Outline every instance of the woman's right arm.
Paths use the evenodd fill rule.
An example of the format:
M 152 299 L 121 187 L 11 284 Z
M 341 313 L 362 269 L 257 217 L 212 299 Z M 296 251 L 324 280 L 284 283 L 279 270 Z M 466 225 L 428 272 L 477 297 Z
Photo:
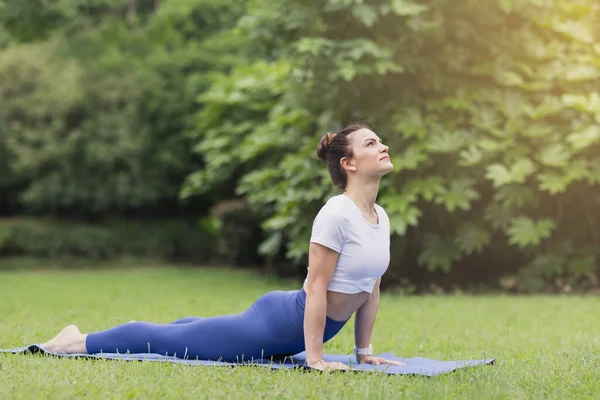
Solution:
M 312 367 L 319 363 L 323 364 L 323 338 L 326 320 L 327 306 L 327 290 L 335 269 L 339 253 L 322 245 L 315 243 L 310 243 L 309 252 L 309 269 L 306 286 L 306 298 L 304 322 L 304 326 L 305 346 L 308 365 Z

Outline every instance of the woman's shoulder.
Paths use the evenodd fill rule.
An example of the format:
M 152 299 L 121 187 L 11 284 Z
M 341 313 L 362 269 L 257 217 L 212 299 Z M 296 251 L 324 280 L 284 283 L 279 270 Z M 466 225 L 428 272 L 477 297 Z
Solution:
M 342 216 L 347 215 L 346 209 L 347 205 L 343 195 L 336 195 L 329 198 L 323 205 L 320 210 L 320 213 L 325 213 L 333 215 Z
M 338 208 L 343 207 L 346 203 L 346 196 L 342 194 L 338 194 L 331 197 L 325 202 L 324 207 L 334 207 Z
M 374 205 L 377 211 L 381 211 L 383 213 L 387 215 L 386 211 L 385 210 L 382 206 L 377 203 L 374 204 Z
M 347 221 L 349 213 L 348 210 L 348 206 L 344 200 L 342 195 L 337 195 L 328 199 L 322 206 L 318 212 L 316 218 L 319 219 L 325 218 L 331 221 L 334 221 L 339 223 Z
M 356 205 L 352 203 L 352 200 L 343 194 L 338 194 L 340 195 L 335 195 L 329 198 L 322 207 L 320 211 L 322 213 L 326 213 L 343 217 L 346 219 L 351 215 L 357 210 Z M 376 203 L 374 205 L 377 211 L 378 215 L 384 215 L 385 218 L 389 219 L 387 213 L 383 207 Z
M 376 203 L 375 202 L 375 207 L 378 215 L 383 217 L 384 218 L 389 222 L 389 217 L 386 211 L 383 207 Z

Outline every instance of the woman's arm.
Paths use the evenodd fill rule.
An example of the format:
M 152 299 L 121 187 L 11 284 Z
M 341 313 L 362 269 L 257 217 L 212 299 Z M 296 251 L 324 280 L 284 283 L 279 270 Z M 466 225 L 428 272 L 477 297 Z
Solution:
M 372 292 L 368 300 L 356 311 L 355 318 L 355 346 L 358 348 L 367 348 L 371 342 L 372 331 L 375 323 L 380 300 L 380 286 L 381 278 L 379 278 L 375 284 Z M 364 356 L 365 355 L 357 355 L 359 363 Z
M 372 332 L 375 322 L 380 300 L 380 286 L 381 278 L 377 280 L 377 281 L 369 298 L 357 311 L 355 315 L 355 346 L 358 348 L 367 348 L 371 343 Z M 375 365 L 385 364 L 398 365 L 405 365 L 401 362 L 392 360 L 388 360 L 370 355 L 358 354 L 360 355 L 356 355 L 358 363 L 367 363 Z
M 335 269 L 339 253 L 322 245 L 315 243 L 310 243 L 309 254 L 309 270 L 306 287 L 306 298 L 304 324 L 305 347 L 308 365 L 312 366 L 323 360 L 323 338 L 326 319 L 327 307 L 327 290 Z

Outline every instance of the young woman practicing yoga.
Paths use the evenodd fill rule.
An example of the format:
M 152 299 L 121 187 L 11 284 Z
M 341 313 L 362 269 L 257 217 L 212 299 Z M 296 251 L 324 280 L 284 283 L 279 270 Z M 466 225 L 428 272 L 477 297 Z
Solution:
M 322 137 L 317 149 L 318 157 L 327 165 L 334 184 L 346 191 L 329 199 L 316 216 L 313 225 L 309 248 L 308 272 L 302 288 L 298 290 L 269 292 L 259 298 L 245 311 L 239 314 L 207 317 L 188 317 L 166 324 L 143 322 L 131 322 L 106 330 L 83 335 L 75 325 L 67 326 L 53 339 L 41 345 L 43 349 L 55 353 L 155 353 L 183 358 L 228 361 L 240 361 L 277 356 L 293 355 L 306 350 L 307 365 L 317 369 L 348 369 L 343 363 L 323 361 L 323 344 L 335 336 L 355 312 L 355 352 L 359 363 L 402 365 L 401 363 L 373 356 L 370 342 L 379 302 L 380 279 L 388 267 L 390 259 L 390 223 L 386 213 L 376 202 L 381 177 L 392 170 L 388 149 L 367 125 L 349 125 L 337 133 L 329 133 Z

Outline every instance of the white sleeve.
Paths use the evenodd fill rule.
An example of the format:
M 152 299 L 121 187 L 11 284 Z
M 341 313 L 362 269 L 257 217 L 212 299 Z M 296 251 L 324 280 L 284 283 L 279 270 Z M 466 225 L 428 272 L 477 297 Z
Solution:
M 318 213 L 313 223 L 310 242 L 317 243 L 329 248 L 337 252 L 340 252 L 345 241 L 345 217 L 338 211 L 325 206 Z

